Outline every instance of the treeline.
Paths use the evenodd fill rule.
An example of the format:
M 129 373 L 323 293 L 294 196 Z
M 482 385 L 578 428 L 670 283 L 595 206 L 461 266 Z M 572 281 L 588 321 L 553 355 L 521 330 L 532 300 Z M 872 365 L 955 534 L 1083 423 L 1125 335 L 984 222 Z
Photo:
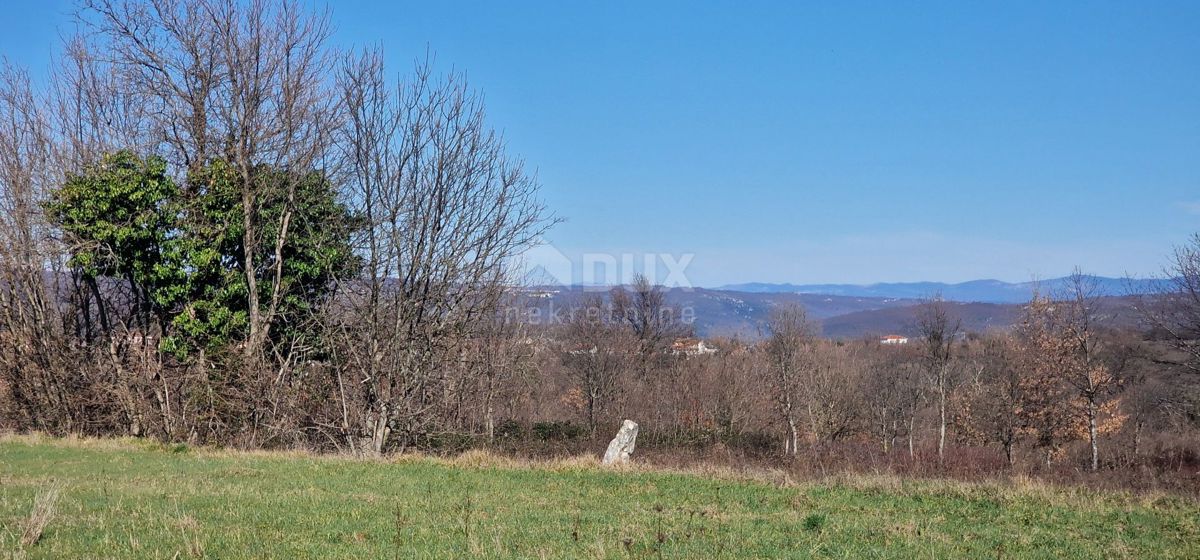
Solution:
M 877 339 L 838 341 L 821 339 L 799 305 L 775 308 L 759 341 L 718 340 L 716 353 L 692 352 L 671 342 L 686 334 L 686 326 L 670 320 L 681 315 L 664 303 L 662 290 L 643 281 L 590 301 L 568 315 L 566 325 L 545 331 L 543 340 L 523 339 L 536 366 L 530 367 L 526 385 L 512 383 L 514 410 L 506 416 L 522 425 L 554 420 L 578 421 L 585 434 L 600 427 L 600 440 L 605 441 L 622 417 L 638 419 L 653 448 L 666 454 L 718 457 L 787 459 L 812 468 L 866 468 L 975 473 L 1120 470 L 1174 472 L 1189 481 L 1200 462 L 1200 394 L 1196 376 L 1195 332 L 1200 316 L 1199 275 L 1200 241 L 1192 241 L 1168 268 L 1177 288 L 1139 298 L 1137 312 L 1146 329 L 1134 331 L 1109 326 L 1116 324 L 1090 276 L 1076 272 L 1062 293 L 1034 294 L 1014 329 L 984 333 L 964 332 L 955 316 L 956 304 L 933 298 L 919 305 L 913 335 L 906 344 L 883 344 Z
M 486 123 L 481 97 L 454 75 L 436 76 L 428 62 L 393 80 L 378 51 L 341 52 L 330 46 L 328 17 L 274 0 L 95 1 L 80 5 L 81 34 L 67 41 L 45 87 L 35 89 L 27 72 L 5 65 L 0 83 L 0 428 L 61 434 L 132 435 L 171 441 L 375 453 L 489 446 L 518 453 L 575 452 L 601 447 L 623 417 L 642 424 L 641 454 L 808 464 L 814 468 L 1053 469 L 1183 472 L 1200 466 L 1200 237 L 1178 250 L 1165 273 L 1176 285 L 1139 301 L 1143 331 L 1114 330 L 1087 276 L 1076 273 L 1068 291 L 1034 296 L 1017 327 L 1008 332 L 962 333 L 952 304 L 935 298 L 923 304 L 909 344 L 821 340 L 799 306 L 776 309 L 758 341 L 717 340 L 715 354 L 696 346 L 685 318 L 648 279 L 592 296 L 558 322 L 545 325 L 521 299 L 512 264 L 555 220 L 538 201 L 538 182 Z

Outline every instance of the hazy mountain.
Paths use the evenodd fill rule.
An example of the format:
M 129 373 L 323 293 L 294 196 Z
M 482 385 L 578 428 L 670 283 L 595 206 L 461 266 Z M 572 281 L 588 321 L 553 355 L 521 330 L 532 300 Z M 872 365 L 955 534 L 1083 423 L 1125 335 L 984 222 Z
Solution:
M 825 337 L 847 339 L 894 334 L 914 337 L 919 334 L 917 326 L 919 309 L 916 305 L 897 308 L 872 310 L 855 312 L 828 318 L 821 321 L 822 333 Z M 1005 304 L 970 302 L 949 302 L 948 314 L 960 322 L 961 328 L 964 332 L 983 332 L 996 329 L 1004 330 L 1019 322 L 1023 306 L 1019 304 Z
M 918 300 L 890 298 L 871 298 L 817 294 L 775 293 L 768 292 L 752 293 L 697 288 L 693 289 L 675 288 L 667 291 L 667 303 L 682 308 L 694 321 L 693 326 L 697 334 L 704 337 L 727 337 L 756 338 L 762 333 L 771 309 L 785 303 L 798 303 L 804 306 L 810 318 L 816 321 L 850 313 L 916 305 Z M 578 305 L 589 295 L 596 294 L 607 295 L 608 289 L 568 286 L 531 288 L 526 290 L 526 306 L 538 309 L 539 322 L 550 323 L 562 321 L 572 306 Z
M 702 337 L 738 337 L 744 339 L 758 339 L 766 333 L 765 325 L 773 308 L 786 303 L 798 303 L 804 306 L 810 319 L 821 327 L 821 333 L 826 337 L 848 339 L 890 334 L 915 336 L 919 299 L 871 297 L 785 292 L 742 292 L 726 290 L 674 288 L 667 291 L 668 303 L 681 308 L 691 320 L 696 334 Z M 1021 298 L 1018 303 L 954 302 L 951 307 L 951 314 L 960 321 L 964 331 L 973 332 L 1010 328 L 1019 320 L 1025 298 Z M 545 324 L 563 321 L 572 307 L 578 305 L 590 294 L 607 295 L 608 289 L 576 287 L 541 287 L 527 289 L 526 306 L 539 309 L 539 323 Z M 1136 326 L 1139 317 L 1132 307 L 1133 299 L 1129 297 L 1103 297 L 1101 322 L 1109 325 Z
M 918 336 L 918 306 L 898 307 L 854 312 L 824 319 L 821 323 L 823 335 L 830 338 L 857 338 L 887 334 Z M 950 302 L 948 310 L 950 316 L 959 321 L 963 332 L 985 332 L 991 330 L 1006 330 L 1019 323 L 1024 304 L 1005 304 L 970 302 Z M 1136 298 L 1131 296 L 1116 296 L 1099 298 L 1096 320 L 1101 325 L 1109 327 L 1132 328 L 1144 328 L 1143 319 L 1135 307 Z
M 1012 283 L 989 279 L 955 283 L 928 282 L 880 283 L 865 285 L 841 284 L 794 284 L 748 283 L 723 286 L 721 290 L 755 293 L 778 293 L 821 294 L 851 297 L 920 299 L 940 293 L 943 298 L 950 301 L 996 303 L 1022 303 L 1028 301 L 1035 288 L 1044 293 L 1054 293 L 1063 289 L 1069 279 L 1065 277 L 1033 282 Z M 1164 286 L 1169 281 L 1154 279 L 1127 279 L 1092 276 L 1099 296 L 1118 296 L 1140 293 L 1151 293 Z

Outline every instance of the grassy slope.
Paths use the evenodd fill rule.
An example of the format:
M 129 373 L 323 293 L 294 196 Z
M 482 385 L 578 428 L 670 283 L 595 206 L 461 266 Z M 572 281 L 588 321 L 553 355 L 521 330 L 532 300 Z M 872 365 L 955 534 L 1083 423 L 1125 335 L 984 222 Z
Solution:
M 146 443 L 126 441 L 76 441 L 13 437 L 0 439 L 0 548 L 31 558 L 109 557 L 130 558 L 392 558 L 542 558 L 965 557 L 1200 557 L 1200 504 L 1179 498 L 1130 496 L 1022 485 L 1018 488 L 954 483 L 902 483 L 887 479 L 797 486 L 666 473 L 605 471 L 582 462 L 526 468 L 485 459 L 449 461 L 410 459 L 394 463 L 296 456 L 188 451 L 177 453 Z M 23 551 L 17 541 L 36 494 L 57 483 L 65 484 L 56 516 L 39 543 Z

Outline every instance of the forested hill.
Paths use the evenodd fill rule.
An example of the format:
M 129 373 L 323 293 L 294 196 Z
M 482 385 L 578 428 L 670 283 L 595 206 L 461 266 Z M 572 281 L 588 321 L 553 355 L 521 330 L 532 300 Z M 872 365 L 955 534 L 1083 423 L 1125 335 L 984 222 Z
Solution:
M 693 326 L 697 335 L 704 337 L 737 337 L 749 341 L 764 336 L 766 323 L 772 308 L 786 303 L 798 303 L 804 306 L 809 318 L 820 325 L 823 337 L 848 339 L 885 334 L 915 335 L 917 305 L 922 301 L 917 298 L 890 298 L 777 292 L 742 292 L 727 290 L 673 288 L 666 291 L 668 303 L 684 309 L 689 317 L 694 318 Z M 1024 301 L 1017 303 L 951 302 L 951 309 L 966 331 L 982 332 L 995 329 L 1007 329 L 1019 321 Z M 564 314 L 574 305 L 578 305 L 590 294 L 607 294 L 605 289 L 577 287 L 541 287 L 528 290 L 528 305 L 539 309 L 539 316 L 543 318 Z M 1135 326 L 1140 322 L 1133 306 L 1135 298 L 1127 296 L 1102 297 L 1105 323 L 1124 326 Z

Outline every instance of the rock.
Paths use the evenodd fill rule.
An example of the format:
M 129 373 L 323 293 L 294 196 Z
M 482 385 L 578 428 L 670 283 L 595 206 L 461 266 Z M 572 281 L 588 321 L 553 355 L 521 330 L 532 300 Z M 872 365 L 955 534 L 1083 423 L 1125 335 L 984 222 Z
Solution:
M 631 454 L 634 452 L 636 440 L 638 432 L 638 424 L 631 420 L 626 419 L 623 422 L 616 436 L 610 443 L 602 460 L 605 465 L 628 462 Z

